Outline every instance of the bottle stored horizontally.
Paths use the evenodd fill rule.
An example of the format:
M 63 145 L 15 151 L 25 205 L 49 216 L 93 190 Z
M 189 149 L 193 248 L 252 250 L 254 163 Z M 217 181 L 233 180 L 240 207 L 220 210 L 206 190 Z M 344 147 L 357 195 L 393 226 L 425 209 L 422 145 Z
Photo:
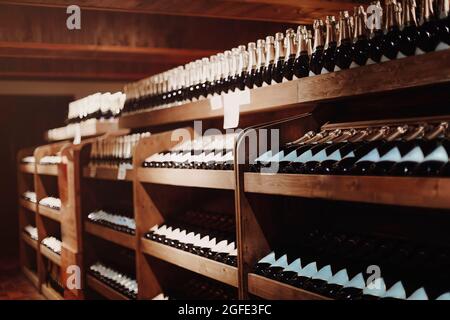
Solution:
M 323 55 L 323 67 L 329 72 L 333 72 L 335 68 L 335 63 L 337 43 L 336 30 L 336 22 L 334 16 L 327 16 L 325 21 L 326 25 L 326 37 Z
M 312 54 L 310 60 L 310 75 L 317 75 L 321 74 L 323 67 L 323 60 L 324 46 L 325 44 L 323 34 L 323 21 L 319 19 L 314 21 L 313 27 L 314 29 L 314 46 Z
M 359 66 L 365 66 L 369 57 L 369 47 L 367 35 L 366 22 L 367 18 L 366 13 L 363 6 L 360 6 L 355 9 L 355 14 L 354 18 L 355 24 L 353 36 L 354 41 L 352 49 L 352 62 Z

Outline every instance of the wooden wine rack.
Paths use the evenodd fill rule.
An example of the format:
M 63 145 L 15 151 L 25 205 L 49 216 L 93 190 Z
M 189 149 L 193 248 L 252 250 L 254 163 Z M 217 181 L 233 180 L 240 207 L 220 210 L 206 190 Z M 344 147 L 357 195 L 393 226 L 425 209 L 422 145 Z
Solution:
M 65 217 L 69 206 L 76 226 L 71 243 L 83 269 L 83 288 L 94 291 L 110 299 L 129 299 L 86 273 L 86 268 L 98 258 L 94 248 L 98 241 L 107 244 L 106 253 L 114 256 L 120 247 L 129 250 L 135 256 L 127 264 L 135 274 L 139 286 L 138 299 L 150 299 L 179 282 L 184 281 L 195 273 L 236 288 L 240 299 L 248 299 L 255 296 L 266 299 L 301 299 L 327 300 L 328 298 L 253 274 L 253 267 L 256 262 L 295 233 L 290 229 L 294 226 L 303 227 L 303 222 L 312 218 L 311 207 L 340 202 L 373 207 L 379 205 L 405 208 L 414 212 L 411 223 L 433 225 L 434 220 L 446 215 L 429 215 L 423 220 L 423 212 L 450 209 L 449 197 L 450 179 L 442 178 L 304 175 L 288 174 L 259 174 L 247 172 L 244 164 L 236 165 L 234 170 L 226 171 L 148 168 L 141 167 L 144 160 L 151 155 L 170 149 L 177 143 L 171 140 L 172 130 L 194 120 L 204 120 L 203 130 L 222 127 L 223 109 L 211 109 L 211 100 L 205 99 L 170 108 L 146 111 L 122 116 L 119 121 L 120 128 L 149 129 L 153 135 L 140 141 L 134 151 L 132 170 L 128 170 L 123 181 L 119 181 L 117 168 L 89 167 L 89 155 L 92 142 L 105 136 L 94 138 L 79 145 L 66 148 L 68 162 L 66 176 L 74 178 L 64 191 L 69 195 L 61 212 L 61 226 L 68 222 Z M 240 106 L 241 124 L 247 128 L 236 141 L 235 164 L 248 161 L 241 147 L 251 129 L 278 129 L 282 143 L 293 140 L 310 130 L 317 130 L 327 122 L 350 122 L 364 120 L 369 123 L 374 119 L 401 119 L 409 117 L 435 115 L 433 105 L 441 114 L 446 112 L 443 104 L 450 102 L 450 50 L 446 50 L 292 81 L 250 90 L 250 104 Z M 184 212 L 194 207 L 222 211 L 235 216 L 238 253 L 238 268 L 233 267 L 148 240 L 143 236 L 154 225 L 164 223 L 169 216 Z M 107 204 L 110 199 L 131 203 L 136 224 L 136 235 L 129 235 L 87 221 L 87 214 Z M 36 169 L 33 175 L 48 174 L 61 174 L 60 169 Z M 19 165 L 19 177 L 30 173 L 30 165 Z M 375 215 L 374 210 L 361 212 L 359 219 Z M 21 210 L 34 209 L 33 205 L 21 202 Z M 46 213 L 36 205 L 37 216 L 42 218 Z M 284 218 L 286 208 L 294 208 L 293 213 Z M 21 241 L 28 246 L 35 246 L 28 240 Z M 432 232 L 425 232 L 424 237 L 433 237 Z M 24 273 L 31 274 L 24 263 Z M 192 136 L 194 128 L 186 127 Z M 393 225 L 396 231 L 403 231 L 397 225 Z M 380 211 L 380 220 L 387 219 Z M 41 248 L 36 244 L 39 257 Z M 336 213 L 340 218 L 346 214 Z M 394 214 L 388 219 L 397 219 Z M 64 251 L 66 246 L 63 232 Z M 65 263 L 63 253 L 61 263 Z

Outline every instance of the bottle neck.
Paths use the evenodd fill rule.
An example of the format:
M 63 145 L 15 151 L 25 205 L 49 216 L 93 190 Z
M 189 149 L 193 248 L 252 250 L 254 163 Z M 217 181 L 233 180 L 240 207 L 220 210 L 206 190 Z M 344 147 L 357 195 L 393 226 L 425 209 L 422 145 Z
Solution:
M 248 70 L 246 70 L 250 72 L 254 69 L 256 69 L 257 65 L 256 49 L 252 47 L 248 49 Z
M 336 26 L 334 21 L 327 21 L 326 31 L 326 35 L 325 48 L 327 48 L 333 44 L 335 44 L 337 43 L 336 34 Z
M 386 18 L 385 31 L 389 31 L 393 29 L 398 28 L 397 13 L 397 8 L 396 3 L 395 3 L 391 1 L 387 1 L 386 8 L 385 13 L 386 11 Z
M 285 57 L 285 52 L 284 39 L 277 39 L 275 43 L 275 61 L 286 58 Z
M 285 40 L 286 40 L 286 44 L 285 59 L 287 60 L 296 54 L 296 48 L 294 38 L 295 40 L 295 33 L 291 33 L 293 34 L 288 34 Z
M 259 68 L 265 65 L 265 60 L 266 60 L 264 48 L 265 47 L 261 46 L 257 48 L 256 54 L 257 60 L 256 64 L 257 68 Z
M 411 131 L 404 139 L 405 141 L 409 141 L 420 138 L 424 137 L 425 130 L 425 126 L 421 125 L 411 130 Z
M 308 45 L 307 41 L 306 34 L 303 30 L 297 32 L 297 50 L 296 57 L 299 57 L 301 54 L 308 53 Z
M 403 15 L 403 25 L 406 26 L 417 26 L 416 9 L 416 4 L 415 0 L 406 0 L 405 2 L 404 0 Z
M 341 45 L 342 43 L 342 42 L 350 40 L 350 33 L 351 35 L 350 28 L 349 20 L 346 16 L 345 18 L 341 18 L 340 23 L 340 28 L 338 45 Z
M 448 122 L 443 122 L 437 126 L 425 135 L 426 140 L 430 140 L 438 138 L 440 136 L 445 136 L 448 129 Z
M 439 5 L 439 17 L 440 19 L 444 19 L 448 17 L 449 17 L 450 11 L 450 0 L 440 0 Z
M 314 37 L 314 47 L 313 51 L 315 51 L 320 48 L 323 48 L 324 46 L 323 32 L 321 27 L 320 26 L 316 26 L 315 28 Z
M 266 44 L 266 60 L 265 65 L 267 66 L 272 63 L 274 62 L 275 54 L 275 49 L 273 43 L 268 43 L 270 44 Z
M 433 20 L 434 13 L 433 0 L 422 0 L 421 3 L 421 16 L 420 23 L 422 24 L 429 21 Z

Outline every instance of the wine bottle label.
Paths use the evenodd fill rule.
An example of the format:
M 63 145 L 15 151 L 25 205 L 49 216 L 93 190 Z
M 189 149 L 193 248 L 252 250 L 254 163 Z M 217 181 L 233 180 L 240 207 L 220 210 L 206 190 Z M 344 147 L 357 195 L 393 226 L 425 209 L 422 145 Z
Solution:
M 291 152 L 283 158 L 282 157 L 281 161 L 291 162 L 296 160 L 295 159 L 299 156 L 297 156 L 297 151 L 295 150 Z
M 328 281 L 332 276 L 332 272 L 330 264 L 318 270 L 320 271 L 311 278 L 321 280 Z
M 349 280 L 348 274 L 346 269 L 342 269 L 333 276 L 328 282 L 330 284 L 334 284 L 342 286 L 343 286 L 350 281 Z
M 287 268 L 288 264 L 287 257 L 287 255 L 284 255 L 281 257 L 270 266 L 272 267 L 276 267 Z
M 378 149 L 375 148 L 367 154 L 361 158 L 355 163 L 358 163 L 364 161 L 375 162 L 379 161 L 380 157 L 378 150 Z
M 275 252 L 272 252 L 257 262 L 260 263 L 264 263 L 271 264 L 275 263 L 276 259 L 275 261 Z
M 234 159 L 234 157 L 232 152 L 231 151 L 229 152 L 223 157 L 223 161 L 227 162 L 235 160 Z
M 272 150 L 268 150 L 270 151 L 267 151 L 263 154 L 259 156 L 259 157 L 255 159 L 255 162 L 268 162 L 268 161 L 272 155 Z
M 441 51 L 449 49 L 450 47 L 449 45 L 443 42 L 440 42 L 436 48 L 435 51 Z
M 417 47 L 415 53 L 415 55 L 421 55 L 425 54 L 425 52 L 421 50 L 421 49 Z
M 407 300 L 429 300 L 428 296 L 424 288 L 418 288 L 410 297 L 409 296 Z
M 401 162 L 414 162 L 418 163 L 423 161 L 424 157 L 423 153 L 420 147 L 418 146 L 416 146 L 408 153 L 401 159 Z
M 321 162 L 327 159 L 327 155 L 325 149 L 324 149 L 320 151 L 313 156 L 309 161 L 314 161 Z
M 349 68 L 351 69 L 356 68 L 361 66 L 359 65 L 353 61 L 350 65 Z
M 314 156 L 313 155 L 311 150 L 307 150 L 307 151 L 301 154 L 295 161 L 295 162 L 300 163 L 304 163 L 311 160 L 310 159 Z
M 448 293 L 445 293 L 439 296 L 436 300 L 446 301 L 450 301 L 450 292 L 446 292 Z
M 384 297 L 387 297 L 399 299 L 406 299 L 406 294 L 405 290 L 401 281 L 399 281 L 391 287 L 385 294 Z
M 376 64 L 376 62 L 370 58 L 367 60 L 366 66 L 367 65 Z
M 425 157 L 423 161 L 436 161 L 446 163 L 449 161 L 449 157 L 444 147 L 442 145 L 438 147 L 428 155 Z
M 329 157 L 328 155 L 325 160 L 329 160 L 340 161 L 342 158 L 341 154 L 339 150 L 334 151 L 331 155 L 330 153 Z
M 350 158 L 354 158 L 355 156 L 354 152 L 352 151 L 345 156 L 344 157 L 343 159 Z
M 310 278 L 318 272 L 316 262 L 312 262 L 307 265 L 299 272 L 299 276 L 307 277 Z
M 396 147 L 395 147 L 390 150 L 378 160 L 381 162 L 382 161 L 389 161 L 396 162 L 400 162 L 402 157 L 400 152 L 398 148 Z
M 298 273 L 300 272 L 302 268 L 301 265 L 301 259 L 299 258 L 295 260 L 284 269 L 285 272 L 290 272 L 290 271 Z
M 408 57 L 401 52 L 399 52 L 397 56 L 397 59 L 407 58 L 405 57 Z
M 284 151 L 281 151 L 277 153 L 270 158 L 267 162 L 280 162 L 281 160 L 284 156 Z
M 383 278 L 376 278 L 366 286 L 363 290 L 363 294 L 368 295 L 370 295 L 378 297 L 382 297 L 385 295 L 386 291 L 386 286 Z
M 344 286 L 344 287 L 349 288 L 355 288 L 363 290 L 365 286 L 365 281 L 363 276 L 362 273 L 360 273 L 355 276 L 347 283 Z

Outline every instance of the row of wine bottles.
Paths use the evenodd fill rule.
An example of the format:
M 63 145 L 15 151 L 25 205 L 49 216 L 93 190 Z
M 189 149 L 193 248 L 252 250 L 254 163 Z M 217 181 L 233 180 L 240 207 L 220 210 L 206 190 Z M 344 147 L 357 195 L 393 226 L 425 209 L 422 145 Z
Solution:
M 224 135 L 217 135 L 205 136 L 180 144 L 169 150 L 154 154 L 146 159 L 143 164 L 144 167 L 153 168 L 168 168 L 189 169 L 224 170 L 233 170 L 234 156 L 233 151 L 236 134 L 226 134 Z
M 235 239 L 235 226 L 233 217 L 221 214 L 192 211 L 185 214 L 184 218 L 169 222 L 160 226 L 155 224 L 145 235 L 145 238 L 182 250 L 207 258 L 234 266 L 237 266 L 237 249 Z
M 35 162 L 35 157 L 33 156 L 27 156 L 21 159 L 21 163 L 26 164 L 34 164 Z
M 143 133 L 137 133 L 124 136 L 112 137 L 105 139 L 97 139 L 92 145 L 90 157 L 90 166 L 96 166 L 116 167 L 123 165 L 130 169 L 132 168 L 132 162 L 134 150 L 139 140 L 150 136 L 150 132 L 145 132 Z
M 125 90 L 127 97 L 123 111 L 125 113 L 138 111 L 143 109 L 167 107 L 207 97 L 211 95 L 231 92 L 248 88 L 259 87 L 303 77 L 355 67 L 446 48 L 450 46 L 450 31 L 449 0 L 436 0 L 421 0 L 419 8 L 414 0 L 386 0 L 384 10 L 378 1 L 370 7 L 369 19 L 363 6 L 355 7 L 353 16 L 346 11 L 340 12 L 338 20 L 333 16 L 326 17 L 325 23 L 319 19 L 313 22 L 314 35 L 304 26 L 300 26 L 296 32 L 292 29 L 288 29 L 285 34 L 280 32 L 257 41 L 228 50 L 222 53 L 190 63 L 126 86 Z M 421 19 L 416 18 L 419 10 Z
M 67 124 L 72 124 L 77 123 L 91 119 L 95 119 L 99 120 L 102 119 L 106 120 L 118 116 L 123 108 L 127 96 L 121 92 L 112 93 L 108 92 L 106 93 L 96 93 L 75 101 L 69 103 L 68 110 Z
M 419 300 L 438 299 L 445 300 L 450 299 L 450 279 L 445 271 L 449 267 L 450 259 L 448 248 L 441 248 L 387 239 L 337 233 L 322 232 L 315 230 L 305 237 L 301 236 L 297 245 L 293 248 L 276 250 L 263 258 L 255 265 L 254 272 L 260 275 L 335 299 L 355 300 L 364 299 L 400 299 Z
M 38 232 L 37 228 L 31 225 L 28 225 L 24 227 L 24 232 L 29 235 L 30 238 L 36 241 L 38 241 Z
M 62 243 L 61 240 L 58 239 L 52 236 L 51 236 L 44 238 L 41 242 L 42 244 L 54 252 L 59 255 L 61 254 Z
M 131 299 L 137 299 L 138 287 L 137 281 L 132 277 L 122 273 L 101 263 L 102 262 L 97 262 L 89 267 L 89 273 L 99 280 Z
M 37 202 L 36 193 L 33 191 L 25 191 L 22 195 L 22 196 L 24 199 L 33 203 L 35 203 Z
M 121 232 L 127 233 L 133 235 L 135 234 L 136 226 L 134 219 L 123 215 L 110 213 L 103 210 L 96 210 L 98 211 L 91 212 L 88 216 L 88 220 L 92 222 L 115 230 Z
M 166 293 L 160 293 L 151 300 L 237 300 L 237 291 L 236 289 L 206 278 L 198 276 L 194 276 L 193 278 L 176 288 L 168 289 Z
M 40 159 L 39 163 L 43 165 L 53 165 L 61 163 L 62 159 L 60 155 L 48 155 L 50 156 L 45 156 Z
M 61 208 L 61 201 L 60 199 L 55 197 L 50 196 L 44 198 L 39 201 L 39 204 L 56 210 L 60 210 Z
M 268 151 L 259 156 L 250 166 L 249 171 L 259 172 L 263 168 L 274 168 L 284 173 L 315 174 L 385 175 L 404 176 L 450 176 L 449 156 L 450 152 L 450 142 L 447 122 L 439 122 L 437 123 L 424 123 L 387 126 L 380 125 L 375 127 L 325 130 L 318 133 L 308 132 L 297 140 L 286 144 L 281 151 Z

